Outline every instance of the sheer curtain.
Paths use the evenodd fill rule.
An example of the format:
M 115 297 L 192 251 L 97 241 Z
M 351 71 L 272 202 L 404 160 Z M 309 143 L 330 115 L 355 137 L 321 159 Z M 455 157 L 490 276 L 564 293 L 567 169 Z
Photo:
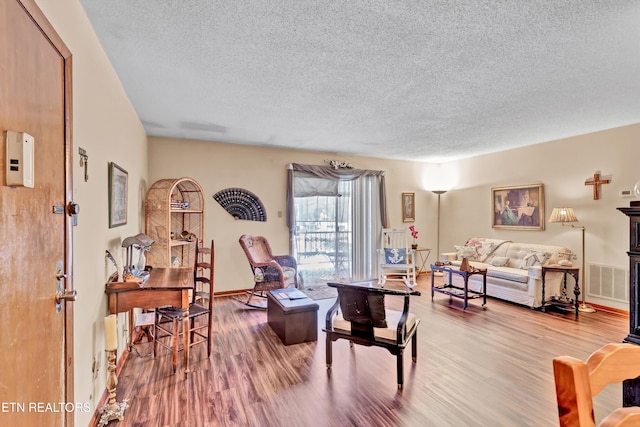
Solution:
M 307 165 L 292 163 L 288 168 L 287 207 L 287 222 L 290 234 L 290 245 L 293 253 L 295 242 L 295 235 L 296 215 L 294 198 L 321 195 L 337 195 L 338 181 L 348 181 L 350 185 L 352 240 L 350 270 L 350 279 L 362 279 L 375 277 L 376 263 L 375 253 L 382 227 L 388 227 L 388 217 L 386 204 L 385 171 L 378 171 L 354 169 L 336 169 L 326 166 Z

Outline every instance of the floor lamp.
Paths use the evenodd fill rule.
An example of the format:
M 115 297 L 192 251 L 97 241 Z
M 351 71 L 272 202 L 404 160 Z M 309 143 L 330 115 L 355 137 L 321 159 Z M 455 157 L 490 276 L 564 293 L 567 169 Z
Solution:
M 581 231 L 582 235 L 582 255 L 581 262 L 582 288 L 581 292 L 582 296 L 582 304 L 579 305 L 579 311 L 584 312 L 597 312 L 594 308 L 586 304 L 585 281 L 586 283 L 585 260 L 585 227 L 572 224 L 566 224 Z M 572 208 L 554 208 L 549 219 L 549 222 L 560 222 L 563 227 L 566 223 L 579 222 Z
M 436 252 L 436 262 L 440 260 L 440 252 L 439 247 L 440 239 L 439 234 L 440 236 L 440 199 L 442 194 L 446 193 L 446 190 L 432 190 L 433 194 L 437 194 L 438 199 L 437 208 L 437 229 Z M 432 273 L 436 276 L 442 276 L 443 274 L 441 271 Z

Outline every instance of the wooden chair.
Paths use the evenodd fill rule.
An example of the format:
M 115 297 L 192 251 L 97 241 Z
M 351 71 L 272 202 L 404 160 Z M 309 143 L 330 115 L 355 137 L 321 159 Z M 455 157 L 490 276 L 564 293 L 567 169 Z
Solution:
M 407 230 L 403 229 L 393 229 L 383 228 L 382 233 L 381 245 L 378 251 L 378 265 L 379 283 L 383 285 L 387 280 L 392 281 L 401 281 L 411 288 L 416 285 L 415 251 L 409 248 L 409 242 Z
M 569 356 L 562 356 L 553 359 L 553 364 L 560 425 L 562 427 L 576 426 L 583 427 L 595 426 L 594 410 L 592 397 L 598 394 L 608 384 L 621 382 L 627 379 L 632 379 L 640 376 L 640 346 L 632 344 L 616 343 L 611 343 L 604 346 L 592 354 L 585 362 Z M 640 407 L 626 407 L 615 410 L 602 421 L 601 426 L 623 426 L 640 425 Z
M 207 357 L 211 356 L 212 347 L 213 305 L 214 295 L 214 243 L 212 239 L 210 248 L 202 247 L 196 242 L 194 273 L 194 289 L 188 315 L 189 321 L 190 347 L 207 342 Z M 154 343 L 154 356 L 157 351 L 157 344 L 171 350 L 173 357 L 172 364 L 174 374 L 177 368 L 178 352 L 182 350 L 180 346 L 181 341 L 180 336 L 185 332 L 180 330 L 183 318 L 182 308 L 173 307 L 164 307 L 156 309 L 156 321 L 155 325 L 156 335 Z M 203 317 L 207 321 L 202 321 Z
M 297 263 L 294 257 L 289 255 L 273 255 L 269 244 L 265 237 L 244 234 L 239 238 L 239 242 L 248 260 L 254 279 L 254 285 L 245 304 L 251 306 L 259 308 L 265 308 L 250 304 L 251 299 L 255 295 L 266 297 L 265 292 L 270 290 L 288 287 L 298 287 L 297 276 Z
M 350 345 L 357 344 L 367 346 L 377 346 L 385 348 L 397 358 L 397 379 L 398 389 L 403 389 L 403 353 L 407 345 L 411 342 L 413 363 L 417 362 L 417 330 L 420 320 L 413 314 L 409 312 L 409 301 L 411 295 L 420 295 L 420 291 L 385 289 L 377 286 L 377 280 L 373 280 L 346 284 L 340 283 L 328 283 L 328 286 L 337 288 L 339 297 L 327 313 L 324 331 L 326 335 L 326 359 L 327 369 L 331 369 L 332 363 L 332 342 L 341 339 L 350 340 Z M 387 295 L 404 297 L 403 311 L 390 310 L 385 308 L 384 299 Z

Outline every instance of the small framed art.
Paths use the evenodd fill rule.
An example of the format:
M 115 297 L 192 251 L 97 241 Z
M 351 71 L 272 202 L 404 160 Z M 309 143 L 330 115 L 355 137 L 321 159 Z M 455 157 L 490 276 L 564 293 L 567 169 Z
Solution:
M 128 172 L 113 162 L 109 162 L 109 228 L 111 228 L 127 224 L 128 192 Z
M 415 222 L 415 193 L 402 193 L 402 216 L 403 222 Z

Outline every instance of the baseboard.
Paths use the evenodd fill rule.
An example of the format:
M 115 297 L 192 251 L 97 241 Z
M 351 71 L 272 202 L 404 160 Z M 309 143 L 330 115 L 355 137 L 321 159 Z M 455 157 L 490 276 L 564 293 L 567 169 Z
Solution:
M 588 301 L 587 305 L 592 307 L 598 311 L 603 311 L 608 312 L 613 314 L 617 314 L 623 316 L 629 316 L 629 311 L 601 305 L 597 304 L 589 303 Z

